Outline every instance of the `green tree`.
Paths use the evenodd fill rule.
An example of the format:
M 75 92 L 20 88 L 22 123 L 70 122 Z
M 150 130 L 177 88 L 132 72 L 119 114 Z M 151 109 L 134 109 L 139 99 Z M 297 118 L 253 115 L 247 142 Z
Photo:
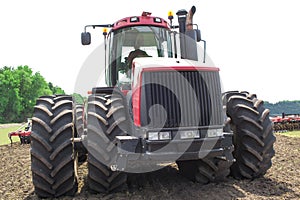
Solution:
M 33 103 L 32 105 L 36 104 L 35 103 L 36 98 L 42 96 L 46 95 L 50 95 L 53 94 L 43 76 L 38 72 L 37 72 L 33 75 L 32 80 L 33 78 L 32 87 L 32 95 L 33 99 L 30 99 L 34 102 Z
M 38 97 L 46 95 L 59 94 L 64 94 L 65 92 L 59 87 L 47 82 L 44 78 L 39 72 L 33 73 L 31 68 L 25 65 L 26 66 L 19 66 L 15 69 L 11 67 L 4 67 L 0 69 L 0 123 L 13 122 L 20 122 L 26 120 L 26 118 L 31 117 L 33 112 L 34 106 Z
M 16 83 L 16 88 L 18 88 L 19 101 L 20 105 L 20 113 L 19 117 L 17 117 L 16 121 L 21 121 L 24 119 L 28 118 L 32 112 L 33 105 L 31 101 L 32 95 L 32 81 L 33 83 L 32 76 L 32 70 L 27 66 L 22 67 L 21 65 L 14 70 L 14 75 L 17 85 Z
M 52 92 L 54 94 L 65 94 L 65 91 L 61 88 L 57 86 L 54 86 L 50 81 L 48 84 L 49 88 Z
M 17 82 L 18 82 L 15 78 L 13 73 L 13 69 L 9 67 L 5 67 L 1 69 L 0 70 L 0 119 L 0 123 L 5 122 L 9 122 L 15 120 L 15 116 L 20 114 L 21 109 L 19 93 L 19 89 L 17 86 Z

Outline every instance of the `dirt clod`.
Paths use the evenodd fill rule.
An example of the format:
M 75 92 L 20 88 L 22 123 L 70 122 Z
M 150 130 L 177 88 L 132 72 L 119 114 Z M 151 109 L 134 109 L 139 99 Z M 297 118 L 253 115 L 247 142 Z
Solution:
M 86 162 L 79 167 L 79 190 L 75 197 L 64 197 L 60 199 L 119 199 L 214 199 L 300 199 L 300 138 L 294 138 L 278 135 L 275 145 L 276 154 L 273 160 L 273 166 L 264 177 L 253 180 L 236 180 L 230 177 L 225 182 L 202 185 L 192 182 L 179 175 L 178 171 L 175 164 L 158 171 L 141 175 L 134 175 L 140 180 L 138 184 L 131 183 L 126 191 L 109 194 L 90 194 L 87 189 L 87 184 L 86 180 L 87 172 L 87 167 Z M 0 199 L 20 199 L 35 200 L 39 198 L 34 194 L 34 188 L 32 183 L 30 165 L 30 146 L 14 143 L 12 147 L 9 145 L 0 146 L 1 157 L 0 168 Z

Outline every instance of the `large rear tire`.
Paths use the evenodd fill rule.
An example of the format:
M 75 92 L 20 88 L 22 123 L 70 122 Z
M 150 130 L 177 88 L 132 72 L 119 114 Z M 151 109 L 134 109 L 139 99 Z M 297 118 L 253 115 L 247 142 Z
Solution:
M 271 160 L 275 153 L 273 146 L 276 139 L 273 133 L 272 123 L 269 118 L 269 110 L 264 108 L 262 100 L 258 100 L 255 95 L 244 92 L 235 92 L 233 93 L 227 93 L 226 113 L 229 118 L 229 123 L 232 130 L 234 132 L 233 141 L 235 148 L 233 154 L 236 160 L 236 161 L 231 167 L 231 173 L 234 177 L 239 179 L 244 178 L 252 179 L 258 177 L 263 176 L 271 166 L 272 164 Z
M 116 136 L 125 135 L 127 134 L 128 126 L 128 118 L 126 114 L 125 103 L 120 95 L 116 94 L 105 95 L 103 94 L 96 94 L 89 97 L 88 102 L 88 113 L 87 127 L 88 131 L 87 135 L 88 141 L 88 183 L 90 191 L 94 193 L 105 193 L 122 189 L 126 185 L 127 177 L 126 173 L 112 171 L 110 167 L 116 157 L 117 148 L 113 142 Z
M 77 181 L 77 156 L 74 151 L 74 147 L 72 140 L 74 132 L 73 127 L 73 106 L 72 97 L 68 96 L 46 96 L 38 98 L 34 110 L 31 138 L 31 167 L 33 184 L 35 188 L 35 192 L 39 197 L 46 198 L 58 197 L 64 195 L 74 195 L 77 191 L 78 186 Z

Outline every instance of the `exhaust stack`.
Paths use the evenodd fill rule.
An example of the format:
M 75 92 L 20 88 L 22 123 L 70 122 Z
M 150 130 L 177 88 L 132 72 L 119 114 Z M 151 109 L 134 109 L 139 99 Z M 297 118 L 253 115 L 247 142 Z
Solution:
M 196 8 L 197 7 L 193 6 L 192 7 L 188 13 L 186 23 L 186 30 L 193 30 L 193 18 L 195 11 L 196 13 Z

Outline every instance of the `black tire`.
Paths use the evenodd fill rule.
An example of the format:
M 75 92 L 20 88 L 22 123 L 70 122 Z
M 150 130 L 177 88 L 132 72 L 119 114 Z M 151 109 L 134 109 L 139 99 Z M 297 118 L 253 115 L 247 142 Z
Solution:
M 75 136 L 77 137 L 81 137 L 87 133 L 83 130 L 85 129 L 84 124 L 84 106 L 81 104 L 77 104 L 75 107 L 75 128 L 76 126 L 75 132 Z M 78 155 L 78 162 L 81 164 L 87 160 L 87 151 L 84 145 L 84 144 L 81 143 L 81 145 L 78 144 L 77 147 L 79 148 L 77 149 Z
M 116 136 L 125 135 L 127 134 L 128 126 L 128 115 L 126 114 L 125 103 L 122 97 L 118 94 L 108 95 L 101 95 L 97 94 L 89 97 L 88 102 L 88 119 L 87 127 L 88 131 L 87 135 L 88 141 L 88 182 L 89 188 L 92 193 L 106 193 L 115 190 L 120 190 L 126 185 L 127 177 L 126 173 L 120 172 L 115 172 L 110 169 L 110 166 L 115 159 L 117 150 L 115 145 L 113 142 Z
M 232 164 L 232 150 L 226 150 L 229 151 L 227 155 L 229 155 L 226 159 L 219 157 L 208 157 L 200 160 L 178 161 L 176 162 L 180 173 L 184 176 L 190 180 L 203 184 L 207 184 L 211 182 L 220 182 L 225 180 L 226 178 L 230 173 L 230 167 Z
M 233 132 L 234 132 L 233 141 L 235 148 L 233 154 L 236 160 L 236 161 L 231 167 L 231 173 L 236 179 L 246 178 L 251 179 L 262 176 L 265 174 L 272 164 L 271 160 L 275 153 L 273 145 L 276 139 L 273 133 L 272 121 L 269 118 L 269 110 L 264 108 L 263 101 L 256 98 L 256 95 L 250 94 L 246 92 L 236 92 L 228 95 L 226 109 L 227 116 L 230 118 L 230 126 Z
M 84 135 L 84 118 L 83 120 L 84 114 L 84 108 L 82 104 L 77 104 L 75 107 L 75 121 L 76 133 L 78 137 L 82 137 L 80 136 Z
M 74 195 L 76 192 L 78 187 L 77 180 L 77 168 L 76 159 L 77 155 L 74 151 L 72 140 L 74 132 L 73 129 L 73 106 L 72 97 L 68 96 L 45 96 L 38 99 L 37 100 L 32 120 L 31 147 L 31 167 L 33 184 L 35 188 L 35 192 L 39 197 L 46 198 L 58 197 L 64 195 Z

